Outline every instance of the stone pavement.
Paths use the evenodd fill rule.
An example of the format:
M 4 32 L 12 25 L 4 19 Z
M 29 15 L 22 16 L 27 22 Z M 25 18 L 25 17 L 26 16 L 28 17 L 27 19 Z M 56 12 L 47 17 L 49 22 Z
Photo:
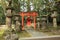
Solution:
M 24 38 L 18 39 L 21 40 L 60 40 L 60 36 L 58 35 L 54 36 L 46 36 L 40 37 L 36 37 Z
M 25 38 L 21 38 L 18 40 L 60 40 L 60 35 L 50 36 L 49 36 L 46 34 L 35 30 L 30 28 L 29 29 L 25 28 L 26 31 L 30 34 L 31 34 L 32 37 Z
M 33 30 L 27 30 L 28 33 L 30 33 L 32 37 L 38 37 L 43 36 L 47 36 L 47 35 L 41 32 L 40 32 Z
M 30 34 L 31 34 L 32 37 L 38 37 L 45 36 L 49 36 L 47 34 L 37 31 L 31 28 L 27 29 L 28 28 L 24 29 Z

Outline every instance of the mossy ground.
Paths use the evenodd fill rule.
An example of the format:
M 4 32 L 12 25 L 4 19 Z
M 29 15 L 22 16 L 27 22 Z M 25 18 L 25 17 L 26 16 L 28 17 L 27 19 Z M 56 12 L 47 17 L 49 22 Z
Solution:
M 0 29 L 0 40 L 4 40 L 3 36 L 4 30 L 2 29 Z
M 24 31 L 19 32 L 17 33 L 20 38 L 28 37 L 32 37 L 31 36 L 28 32 Z M 0 30 L 0 40 L 4 40 L 3 36 L 5 36 L 3 34 L 5 30 L 1 29 L 3 30 Z
M 20 38 L 31 37 L 31 36 L 28 32 L 24 31 L 20 31 L 22 32 L 16 33 L 18 34 Z

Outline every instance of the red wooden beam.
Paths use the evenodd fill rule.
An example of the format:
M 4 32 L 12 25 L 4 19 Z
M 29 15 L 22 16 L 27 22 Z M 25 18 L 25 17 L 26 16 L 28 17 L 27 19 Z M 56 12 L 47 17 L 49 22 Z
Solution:
M 22 30 L 24 30 L 24 15 L 25 17 L 24 12 L 23 12 L 19 15 L 22 16 Z
M 28 16 L 26 17 L 32 16 L 34 19 L 34 29 L 36 29 L 36 16 L 38 15 L 37 12 L 22 12 L 21 11 L 20 16 L 22 16 L 22 30 L 24 30 L 24 16 Z

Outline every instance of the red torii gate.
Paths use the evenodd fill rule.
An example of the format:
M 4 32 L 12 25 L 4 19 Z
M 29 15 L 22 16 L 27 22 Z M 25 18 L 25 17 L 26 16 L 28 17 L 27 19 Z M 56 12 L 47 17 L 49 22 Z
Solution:
M 36 12 L 20 12 L 20 16 L 22 16 L 22 30 L 24 30 L 24 16 L 32 16 L 34 20 L 34 29 L 36 29 L 36 16 L 39 14 Z

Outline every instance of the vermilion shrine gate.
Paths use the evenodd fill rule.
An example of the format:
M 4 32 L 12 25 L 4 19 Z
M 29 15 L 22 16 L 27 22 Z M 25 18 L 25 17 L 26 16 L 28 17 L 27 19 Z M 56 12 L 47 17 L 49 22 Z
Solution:
M 33 18 L 34 24 L 34 29 L 36 29 L 36 16 L 39 14 L 36 12 L 20 12 L 20 16 L 22 17 L 22 30 L 24 30 L 24 16 L 27 16 L 27 25 L 30 26 L 31 22 L 30 16 L 34 17 Z

